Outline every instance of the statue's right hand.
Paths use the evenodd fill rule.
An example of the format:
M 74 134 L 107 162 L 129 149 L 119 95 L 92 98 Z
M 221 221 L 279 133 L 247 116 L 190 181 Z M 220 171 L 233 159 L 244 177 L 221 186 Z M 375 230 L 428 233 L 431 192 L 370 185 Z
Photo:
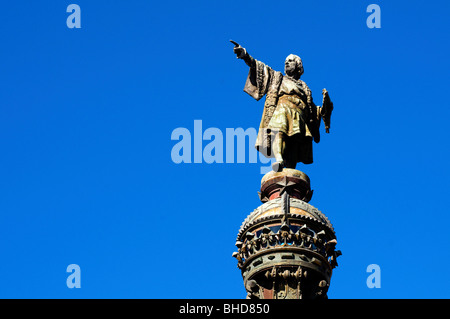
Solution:
M 243 47 L 239 46 L 238 47 L 234 47 L 234 52 L 237 56 L 237 58 L 242 59 L 245 55 L 246 51 Z
M 235 45 L 233 49 L 234 52 L 237 56 L 237 58 L 241 59 L 245 56 L 246 52 L 245 48 L 244 48 L 234 41 L 231 40 L 229 41 Z

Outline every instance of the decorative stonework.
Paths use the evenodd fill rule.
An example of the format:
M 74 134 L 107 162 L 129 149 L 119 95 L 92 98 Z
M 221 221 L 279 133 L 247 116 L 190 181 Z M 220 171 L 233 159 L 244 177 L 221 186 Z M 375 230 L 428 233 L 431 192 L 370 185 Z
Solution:
M 236 244 L 238 251 L 232 254 L 238 260 L 238 268 L 241 269 L 245 287 L 248 293 L 248 298 L 274 299 L 285 298 L 326 298 L 327 291 L 329 286 L 333 268 L 337 266 L 336 258 L 341 254 L 335 248 L 337 243 L 334 230 L 328 218 L 316 208 L 306 202 L 295 197 L 303 197 L 309 189 L 309 179 L 304 173 L 294 170 L 284 170 L 280 172 L 271 172 L 262 177 L 261 194 L 265 194 L 265 190 L 271 189 L 272 198 L 250 213 L 241 226 L 238 233 Z M 273 194 L 282 194 L 274 197 Z
M 313 142 L 320 143 L 320 123 L 324 122 L 326 134 L 330 132 L 331 116 L 334 106 L 326 89 L 322 90 L 322 107 L 313 102 L 312 93 L 307 84 L 300 79 L 304 72 L 303 63 L 299 56 L 291 54 L 285 60 L 285 75 L 252 57 L 238 42 L 230 40 L 237 58 L 242 59 L 250 69 L 244 87 L 245 92 L 258 101 L 266 96 L 255 146 L 257 150 L 266 157 L 274 157 L 275 161 L 272 165 L 273 172 L 267 174 L 262 178 L 259 198 L 263 204 L 248 215 L 239 230 L 236 242 L 237 252 L 233 253 L 241 270 L 248 298 L 275 299 L 309 299 L 326 298 L 333 268 L 337 266 L 337 258 L 341 253 L 335 249 L 337 243 L 334 230 L 328 218 L 316 208 L 308 204 L 313 194 L 308 175 L 295 169 L 298 163 L 309 164 L 313 163 Z

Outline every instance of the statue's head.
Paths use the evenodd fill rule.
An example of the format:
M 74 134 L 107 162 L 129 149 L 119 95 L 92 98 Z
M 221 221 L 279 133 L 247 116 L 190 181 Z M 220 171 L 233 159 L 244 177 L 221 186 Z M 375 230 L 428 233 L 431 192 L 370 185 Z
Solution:
M 300 78 L 304 71 L 302 61 L 300 57 L 296 55 L 291 54 L 286 58 L 285 63 L 285 74 L 296 78 Z

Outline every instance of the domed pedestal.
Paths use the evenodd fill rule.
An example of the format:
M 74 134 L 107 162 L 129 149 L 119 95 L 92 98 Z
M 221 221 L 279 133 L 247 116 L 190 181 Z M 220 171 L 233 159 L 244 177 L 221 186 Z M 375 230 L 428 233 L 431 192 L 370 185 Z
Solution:
M 310 187 L 310 178 L 304 173 L 294 169 L 285 169 L 280 172 L 276 172 L 272 171 L 268 173 L 262 178 L 261 182 L 260 199 L 264 202 L 280 197 L 285 190 L 289 190 L 288 192 L 290 196 L 304 201 L 309 202 L 313 193 Z
M 239 250 L 232 255 L 238 260 L 238 266 L 241 270 L 248 298 L 273 299 L 305 299 L 326 298 L 333 268 L 337 265 L 336 258 L 340 255 L 340 251 L 334 250 L 337 243 L 333 227 L 325 215 L 307 202 L 311 199 L 312 193 L 308 176 L 302 172 L 292 169 L 285 169 L 281 172 L 270 172 L 263 177 L 261 183 L 260 197 L 263 204 L 249 214 L 241 226 L 237 238 L 236 245 Z

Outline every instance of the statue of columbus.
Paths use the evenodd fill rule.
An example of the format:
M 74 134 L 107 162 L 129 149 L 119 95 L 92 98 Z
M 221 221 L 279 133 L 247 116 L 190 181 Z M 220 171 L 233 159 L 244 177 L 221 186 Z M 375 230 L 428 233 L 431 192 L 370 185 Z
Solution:
M 304 71 L 302 61 L 299 56 L 291 54 L 285 59 L 285 75 L 273 69 L 250 56 L 246 50 L 236 42 L 230 41 L 235 45 L 234 52 L 238 58 L 243 60 L 250 68 L 245 85 L 244 91 L 258 101 L 266 94 L 263 113 L 258 133 L 255 147 L 267 157 L 275 157 L 276 162 L 272 165 L 273 171 L 281 171 L 284 167 L 295 169 L 297 163 L 311 164 L 313 162 L 312 141 L 319 142 L 320 138 L 319 128 L 322 119 L 324 121 L 326 132 L 329 133 L 331 115 L 333 108 L 333 104 L 330 99 L 327 90 L 323 89 L 323 101 L 322 106 L 316 106 L 313 101 L 311 91 L 304 81 L 300 79 Z

